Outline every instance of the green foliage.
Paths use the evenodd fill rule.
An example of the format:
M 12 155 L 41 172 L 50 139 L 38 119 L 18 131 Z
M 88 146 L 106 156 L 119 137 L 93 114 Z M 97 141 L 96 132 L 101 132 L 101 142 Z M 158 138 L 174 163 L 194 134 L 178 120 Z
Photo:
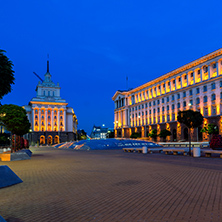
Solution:
M 131 138 L 137 138 L 141 137 L 141 133 L 137 132 L 133 132 L 130 137 Z
M 114 132 L 112 131 L 108 131 L 107 136 L 105 137 L 110 138 L 114 138 L 115 136 Z
M 10 140 L 9 139 L 10 135 L 6 133 L 2 133 L 1 135 L 0 133 L 0 144 L 7 145 L 11 144 L 10 143 Z
M 5 126 L 9 132 L 10 131 L 13 135 L 14 134 L 21 136 L 29 132 L 30 126 L 31 126 L 28 120 L 25 109 L 19 106 L 10 104 L 11 105 L 6 105 L 0 106 L 0 120 L 1 124 Z
M 189 129 L 191 128 L 195 128 L 200 126 L 201 124 L 202 126 L 203 121 L 203 117 L 201 113 L 197 111 L 190 110 L 186 110 L 184 111 L 180 111 L 178 112 L 178 116 L 177 118 L 178 122 L 185 124 Z
M 160 134 L 158 136 L 162 138 L 166 138 L 167 136 L 171 136 L 172 134 L 169 130 L 165 129 L 164 129 L 162 130 L 161 130 Z
M 218 127 L 214 124 L 208 124 L 207 127 L 203 127 L 201 130 L 201 132 L 203 132 L 209 134 L 209 135 L 214 134 L 218 134 L 219 132 Z
M 5 51 L 0 49 L 0 99 L 2 99 L 4 95 L 9 94 L 7 93 L 11 92 L 11 84 L 14 84 L 14 71 L 12 69 L 13 64 L 12 63 L 8 58 L 8 57 L 4 55 L 4 53 Z
M 148 133 L 148 137 L 150 137 L 156 139 L 158 135 L 157 136 L 157 131 L 158 130 L 154 129 L 150 132 L 152 133 Z

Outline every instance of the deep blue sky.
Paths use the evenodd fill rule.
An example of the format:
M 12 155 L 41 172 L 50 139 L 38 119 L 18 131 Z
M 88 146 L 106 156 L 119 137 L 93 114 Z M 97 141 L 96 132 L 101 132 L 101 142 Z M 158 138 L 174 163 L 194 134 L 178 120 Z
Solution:
M 2 104 L 9 104 L 26 105 L 36 95 L 35 88 L 39 81 L 32 71 L 34 71 L 43 78 L 46 71 L 47 53 L 50 58 L 50 72 L 55 83 L 59 82 L 61 87 L 61 95 L 74 109 L 79 121 L 79 127 L 90 133 L 94 124 L 99 125 L 104 124 L 108 127 L 113 127 L 113 115 L 114 105 L 111 98 L 117 90 L 126 88 L 126 75 L 129 79 L 128 87 L 134 88 L 215 50 L 222 47 L 222 20 L 221 15 L 222 1 L 186 0 L 187 1 L 169 0 L 152 1 L 144 0 L 139 1 L 121 0 L 83 0 L 79 1 L 57 0 L 9 0 L 1 1 L 0 12 L 0 49 L 6 50 L 6 54 L 14 64 L 14 68 L 16 81 L 12 92 L 3 98 Z

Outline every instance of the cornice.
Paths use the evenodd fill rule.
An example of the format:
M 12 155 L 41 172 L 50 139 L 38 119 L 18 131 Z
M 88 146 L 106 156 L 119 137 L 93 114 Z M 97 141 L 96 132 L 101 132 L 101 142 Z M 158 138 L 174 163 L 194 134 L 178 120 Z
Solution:
M 222 48 L 221 48 L 217 50 L 204 56 L 189 63 L 172 71 L 161 76 L 142 85 L 131 90 L 126 93 L 129 94 L 133 93 L 150 86 L 153 85 L 154 85 L 162 81 L 170 78 L 179 73 L 183 72 L 199 65 L 205 63 L 205 62 L 210 60 L 221 55 L 222 55 Z

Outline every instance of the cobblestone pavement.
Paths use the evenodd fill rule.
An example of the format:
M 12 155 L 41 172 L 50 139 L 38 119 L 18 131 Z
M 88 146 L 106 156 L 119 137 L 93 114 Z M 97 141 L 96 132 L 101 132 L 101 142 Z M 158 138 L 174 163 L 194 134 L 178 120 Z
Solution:
M 121 150 L 105 151 L 83 151 L 63 150 L 44 147 L 40 148 L 32 148 L 33 156 L 31 160 L 8 162 L 0 162 L 0 165 L 8 165 L 24 182 L 7 188 L 0 189 L 0 215 L 10 222 L 21 222 L 94 221 L 170 221 L 222 221 L 222 158 L 195 158 L 187 156 L 177 156 L 161 154 L 151 154 L 125 153 Z

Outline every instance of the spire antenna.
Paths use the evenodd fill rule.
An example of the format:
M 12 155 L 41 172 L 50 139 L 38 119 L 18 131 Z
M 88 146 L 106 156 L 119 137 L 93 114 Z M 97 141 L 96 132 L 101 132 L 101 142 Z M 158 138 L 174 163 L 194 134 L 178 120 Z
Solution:
M 49 54 L 47 54 L 47 73 L 49 73 Z

